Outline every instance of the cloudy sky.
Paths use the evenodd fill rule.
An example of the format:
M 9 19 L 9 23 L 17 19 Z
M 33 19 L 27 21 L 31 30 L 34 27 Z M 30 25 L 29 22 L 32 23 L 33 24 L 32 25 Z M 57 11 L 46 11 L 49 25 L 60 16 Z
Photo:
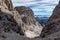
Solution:
M 24 6 L 29 7 L 33 10 L 35 15 L 49 15 L 50 16 L 51 15 L 53 10 L 58 3 L 59 0 L 12 0 L 14 7 L 17 6 Z

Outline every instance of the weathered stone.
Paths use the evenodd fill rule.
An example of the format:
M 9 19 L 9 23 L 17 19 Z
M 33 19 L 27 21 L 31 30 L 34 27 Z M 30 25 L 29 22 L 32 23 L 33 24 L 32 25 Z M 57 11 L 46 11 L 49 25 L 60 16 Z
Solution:
M 53 33 L 60 31 L 60 1 L 59 3 L 55 8 L 52 15 L 47 22 L 46 26 L 44 27 L 42 32 L 41 35 L 42 36 L 46 36 Z
M 21 8 L 22 12 L 21 10 L 22 13 L 19 13 L 19 10 L 18 12 L 14 9 L 13 8 L 11 0 L 0 0 L 0 4 L 1 2 L 0 7 L 0 25 L 1 29 L 0 27 L 1 32 L 13 32 L 17 33 L 21 35 L 24 35 L 26 37 L 33 38 L 39 36 L 41 32 L 42 28 L 42 26 L 35 20 L 33 12 L 30 8 L 24 7 L 22 5 L 22 10 Z M 24 12 L 23 13 L 23 11 L 24 11 Z M 21 16 L 21 14 L 22 14 L 22 15 Z
M 13 5 L 11 0 L 6 0 L 4 1 L 10 11 L 14 10 L 13 9 Z
M 15 8 L 19 13 L 21 16 L 22 20 L 24 23 L 29 25 L 34 24 L 35 20 L 36 21 L 34 17 L 33 11 L 29 8 L 22 6 L 18 6 L 20 7 L 15 7 Z
M 13 6 L 11 0 L 0 0 L 0 6 L 2 6 L 6 9 L 11 10 L 9 11 L 13 10 Z
M 33 11 L 29 8 L 22 6 L 17 6 L 19 7 L 15 7 L 15 8 L 19 13 L 21 17 L 22 21 L 23 22 L 21 27 L 22 29 L 23 30 L 25 31 L 23 31 L 26 36 L 31 38 L 39 36 L 43 27 L 37 22 L 34 16 Z M 20 24 L 19 23 L 19 25 L 20 25 Z M 24 28 L 25 29 L 23 29 L 23 28 Z

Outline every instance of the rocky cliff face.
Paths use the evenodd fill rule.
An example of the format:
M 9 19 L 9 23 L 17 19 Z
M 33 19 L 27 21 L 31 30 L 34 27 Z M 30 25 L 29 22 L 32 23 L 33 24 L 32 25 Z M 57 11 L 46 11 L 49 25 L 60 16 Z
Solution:
M 53 33 L 60 31 L 60 0 L 59 3 L 55 8 L 52 15 L 47 22 L 46 26 L 44 27 L 42 32 L 41 35 L 42 36 L 46 36 Z
M 42 30 L 42 26 L 35 20 L 33 12 L 30 8 L 25 7 L 21 7 L 21 9 L 18 10 L 21 10 L 17 12 L 14 8 L 13 10 L 13 6 L 11 0 L 0 0 L 0 33 L 12 33 L 10 32 L 15 33 L 13 32 L 20 34 L 20 35 L 24 35 L 26 37 L 33 38 L 39 36 Z M 16 7 L 16 9 L 17 9 L 17 8 Z M 20 8 L 20 7 L 19 7 L 19 8 Z
M 21 17 L 22 21 L 24 24 L 23 24 L 25 29 L 24 32 L 24 34 L 28 37 L 30 37 L 39 36 L 41 32 L 42 28 L 42 27 L 36 20 L 34 16 L 33 11 L 29 8 L 22 6 L 17 6 L 19 7 L 15 7 L 15 8 L 19 13 Z M 23 27 L 21 25 L 22 29 L 23 31 Z M 39 32 L 39 30 L 40 30 L 40 31 Z M 32 36 L 33 35 L 35 36 Z
M 18 18 L 18 15 L 19 15 L 19 17 L 21 16 L 18 13 L 18 12 L 13 10 L 13 7 L 11 2 L 11 0 L 0 0 L 1 5 L 0 5 L 0 32 L 13 32 L 13 31 L 20 34 L 23 34 L 23 32 L 21 31 L 21 27 L 20 26 L 18 26 L 18 23 L 16 22 L 17 20 L 16 20 L 16 16 Z M 19 18 L 21 22 L 21 18 Z M 7 4 L 7 3 L 9 3 Z M 8 4 L 10 4 L 8 5 Z M 8 7 L 8 6 L 10 6 Z M 10 10 L 10 9 L 12 9 Z M 6 2 L 5 1 L 6 1 Z
M 9 11 L 13 10 L 13 6 L 11 0 L 0 0 L 0 5 L 6 9 L 11 10 Z
M 33 11 L 29 8 L 22 6 L 18 6 L 20 7 L 15 7 L 15 8 L 19 13 L 21 16 L 23 22 L 28 25 L 35 24 L 36 21 L 34 15 Z
M 60 2 L 59 5 L 56 6 L 56 8 L 54 9 L 53 14 L 48 21 L 45 28 L 43 29 L 43 31 L 42 31 L 42 26 L 35 20 L 33 12 L 31 9 L 23 6 L 20 7 L 16 7 L 14 10 L 12 5 L 11 0 L 0 0 L 0 40 L 59 40 L 60 39 L 60 31 L 59 30 L 60 30 L 60 27 L 59 26 L 60 26 L 60 16 L 59 15 L 60 15 L 59 9 L 60 10 Z M 36 36 L 39 36 L 41 32 L 42 31 L 42 34 L 40 35 L 45 36 L 46 35 L 46 37 L 45 38 L 41 38 Z M 37 38 L 34 38 L 34 37 L 37 37 Z M 52 33 L 54 33 L 53 35 Z M 49 34 L 51 34 L 50 36 Z M 22 37 L 21 35 L 23 35 Z M 29 38 L 26 38 L 29 37 Z M 29 39 L 32 38 L 32 39 Z M 18 10 L 16 11 L 16 10 Z M 55 33 L 55 32 L 57 32 Z M 7 4 L 8 3 L 8 4 Z M 17 12 L 18 11 L 18 12 Z M 59 31 L 59 32 L 58 31 Z M 48 36 L 47 36 L 48 35 Z
M 5 3 L 10 11 L 14 10 L 13 9 L 12 1 L 10 0 L 4 0 Z

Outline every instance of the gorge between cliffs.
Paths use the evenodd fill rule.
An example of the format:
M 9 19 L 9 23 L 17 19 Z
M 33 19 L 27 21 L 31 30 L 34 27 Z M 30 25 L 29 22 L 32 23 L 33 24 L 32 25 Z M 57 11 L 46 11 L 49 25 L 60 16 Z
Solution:
M 49 19 L 43 21 L 46 23 L 42 24 L 46 26 L 42 26 L 40 21 L 36 16 L 35 18 L 33 10 L 28 7 L 22 6 L 18 6 L 14 7 L 12 1 L 13 0 L 0 0 L 0 40 L 60 40 L 60 0 L 59 3 L 55 8 L 53 11 L 53 13 L 50 18 L 49 16 Z

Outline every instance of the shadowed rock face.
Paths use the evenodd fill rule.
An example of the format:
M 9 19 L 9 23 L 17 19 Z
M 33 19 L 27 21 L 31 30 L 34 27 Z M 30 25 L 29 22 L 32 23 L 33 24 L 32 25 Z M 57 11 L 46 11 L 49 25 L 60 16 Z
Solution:
M 17 11 L 14 10 L 13 12 L 13 8 L 11 0 L 0 0 L 1 5 L 0 6 L 0 25 L 1 29 L 0 30 L 3 32 L 13 32 L 20 33 L 18 34 L 24 35 L 23 31 L 21 29 L 21 25 L 22 23 L 21 18 Z M 17 25 L 20 23 L 20 26 Z M 7 5 L 7 3 L 8 3 L 8 4 Z M 10 11 L 10 9 L 11 9 L 11 10 Z M 17 21 L 17 19 L 18 19 L 18 20 Z M 18 24 L 18 22 L 19 22 L 19 23 Z
M 1 31 L 8 32 L 9 31 L 10 32 L 10 31 L 15 31 L 15 32 L 18 32 L 19 31 L 19 27 L 15 19 L 14 19 L 14 15 L 13 12 L 11 11 L 13 8 L 11 0 L 0 0 L 0 27 L 1 27 Z M 21 30 L 21 27 L 20 30 Z M 11 10 L 10 10 L 11 9 Z M 9 10 L 10 10 L 10 11 Z
M 47 22 L 46 26 L 44 27 L 42 32 L 41 35 L 42 36 L 46 36 L 53 33 L 60 31 L 60 1 L 59 3 L 55 8 L 52 15 Z
M 33 38 L 31 37 L 36 37 L 40 35 L 42 28 L 42 27 L 36 20 L 34 16 L 33 11 L 29 8 L 22 6 L 18 6 L 14 8 L 19 12 L 19 13 L 21 17 L 23 24 L 23 25 L 21 26 L 23 31 L 23 29 L 24 28 L 24 34 L 28 37 Z M 22 26 L 25 25 L 23 26 L 25 27 L 22 27 Z
M 13 31 L 17 33 L 19 30 L 20 32 L 19 27 L 14 19 L 12 15 L 8 14 L 9 13 L 0 12 L 0 33 L 3 32 L 13 32 Z

